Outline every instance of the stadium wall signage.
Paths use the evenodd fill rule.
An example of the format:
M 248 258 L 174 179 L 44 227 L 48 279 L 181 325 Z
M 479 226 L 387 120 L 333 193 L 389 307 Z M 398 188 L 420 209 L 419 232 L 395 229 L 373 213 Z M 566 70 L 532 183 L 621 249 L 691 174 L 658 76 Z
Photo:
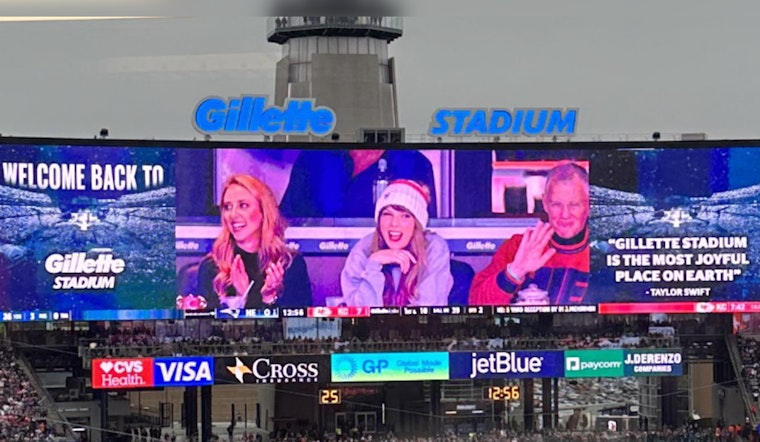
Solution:
M 444 352 L 428 352 L 400 353 L 355 353 L 335 354 L 331 355 L 331 382 L 376 382 L 399 381 L 439 380 L 449 380 L 449 354 Z
M 197 131 L 206 134 L 218 133 L 248 135 L 252 134 L 275 135 L 305 135 L 326 136 L 334 130 L 337 119 L 334 110 L 324 106 L 315 106 L 315 99 L 287 99 L 283 107 L 272 105 L 267 106 L 267 96 L 244 96 L 238 97 L 208 97 L 200 101 L 196 107 L 193 116 L 193 124 Z
M 201 386 L 214 385 L 214 357 L 170 357 L 168 358 L 125 358 L 93 359 L 91 364 L 92 370 L 92 385 L 94 389 L 134 389 L 160 387 L 187 386 Z
M 562 377 L 564 373 L 563 368 L 563 351 L 502 351 L 498 352 L 450 353 L 450 379 L 487 379 L 544 378 Z
M 266 384 L 289 383 L 309 383 L 326 382 L 328 378 L 328 363 L 327 356 L 319 355 L 305 355 L 293 356 L 274 355 L 270 356 L 262 356 L 218 357 L 215 362 L 216 368 L 215 384 Z
M 460 352 L 396 352 L 374 353 L 337 353 L 330 355 L 281 355 L 202 357 L 126 358 L 92 359 L 92 384 L 94 389 L 139 389 L 159 387 L 197 386 L 243 384 L 314 383 L 347 383 L 474 379 L 568 378 L 638 376 L 679 376 L 683 374 L 683 357 L 680 349 L 615 349 L 524 351 Z
M 513 110 L 493 108 L 441 108 L 434 112 L 428 133 L 432 136 L 450 136 L 454 137 L 481 136 L 522 135 L 531 137 L 553 135 L 570 136 L 575 134 L 578 114 L 578 109 L 548 108 L 522 108 Z

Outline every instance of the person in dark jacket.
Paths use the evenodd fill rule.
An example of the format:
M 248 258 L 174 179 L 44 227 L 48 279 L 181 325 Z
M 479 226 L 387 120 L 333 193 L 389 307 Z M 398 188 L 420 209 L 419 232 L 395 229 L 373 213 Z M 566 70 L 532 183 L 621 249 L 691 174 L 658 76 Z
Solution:
M 210 252 L 201 263 L 198 272 L 198 288 L 201 296 L 205 297 L 209 308 L 258 308 L 281 307 L 304 307 L 312 305 L 312 291 L 306 264 L 304 258 L 287 248 L 284 236 L 286 224 L 278 209 L 276 199 L 271 190 L 261 181 L 249 175 L 234 175 L 226 183 L 223 189 L 220 208 L 222 229 Z

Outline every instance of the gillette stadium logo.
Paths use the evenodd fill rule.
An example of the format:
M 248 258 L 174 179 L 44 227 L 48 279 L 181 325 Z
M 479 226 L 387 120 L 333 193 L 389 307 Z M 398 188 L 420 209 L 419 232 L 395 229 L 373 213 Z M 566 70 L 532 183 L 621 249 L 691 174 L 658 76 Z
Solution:
M 305 135 L 326 136 L 334 130 L 337 120 L 335 112 L 330 108 L 323 106 L 315 106 L 315 99 L 287 99 L 283 107 L 271 105 L 267 107 L 267 96 L 242 96 L 226 99 L 219 97 L 209 97 L 201 101 L 194 111 L 193 123 L 197 131 L 206 134 L 219 133 L 248 135 L 253 134 L 276 135 Z
M 75 252 L 66 254 L 55 253 L 48 256 L 45 260 L 44 266 L 47 273 L 51 275 L 61 275 L 54 277 L 52 289 L 57 290 L 64 290 L 75 289 L 79 290 L 112 289 L 116 287 L 116 275 L 123 273 L 126 267 L 125 260 L 114 257 L 113 253 L 100 253 L 95 257 L 88 257 L 86 252 Z

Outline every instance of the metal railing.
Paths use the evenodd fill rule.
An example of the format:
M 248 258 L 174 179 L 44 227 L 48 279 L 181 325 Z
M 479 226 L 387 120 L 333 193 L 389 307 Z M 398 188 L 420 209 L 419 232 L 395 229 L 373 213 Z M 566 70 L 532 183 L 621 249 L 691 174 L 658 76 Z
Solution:
M 479 340 L 477 346 L 470 340 L 441 339 L 397 341 L 324 341 L 312 342 L 302 341 L 280 342 L 225 342 L 215 343 L 193 342 L 172 342 L 163 344 L 130 346 L 101 344 L 80 346 L 79 353 L 84 359 L 87 369 L 92 358 L 115 357 L 143 357 L 193 355 L 254 355 L 325 354 L 347 352 L 396 352 L 413 351 L 534 350 L 543 349 L 547 350 L 568 348 L 563 344 L 564 338 L 530 338 L 519 337 L 503 339 L 499 345 L 490 340 Z M 678 337 L 643 337 L 644 347 L 669 348 L 680 348 Z
M 24 355 L 19 355 L 18 359 L 20 364 L 19 365 L 34 386 L 35 390 L 41 398 L 42 405 L 47 411 L 47 416 L 51 417 L 54 421 L 49 420 L 48 424 L 52 424 L 51 427 L 55 429 L 57 434 L 64 433 L 69 440 L 75 440 L 71 425 L 65 417 L 59 412 L 54 399 L 48 390 L 43 386 L 41 381 L 32 368 L 30 363 Z
M 403 30 L 403 17 L 373 16 L 279 16 L 267 18 L 267 33 L 268 37 L 279 31 L 304 30 L 330 28 L 372 28 L 391 31 L 396 33 L 401 34 Z
M 727 335 L 726 338 L 727 347 L 736 378 L 738 382 L 745 408 L 745 415 L 750 417 L 754 429 L 757 425 L 758 419 L 751 411 L 753 403 L 746 381 L 743 374 L 743 364 L 739 348 L 737 339 L 735 335 Z

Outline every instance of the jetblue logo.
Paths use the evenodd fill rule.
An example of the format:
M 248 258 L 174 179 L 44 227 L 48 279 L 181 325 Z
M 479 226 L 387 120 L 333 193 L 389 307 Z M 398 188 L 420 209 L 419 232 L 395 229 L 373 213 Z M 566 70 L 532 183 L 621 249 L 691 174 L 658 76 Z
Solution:
M 496 136 L 509 134 L 514 135 L 538 136 L 549 135 L 563 135 L 567 136 L 575 134 L 578 110 L 557 108 L 543 109 L 516 109 L 512 111 L 505 109 L 448 109 L 444 108 L 436 111 L 433 115 L 429 130 L 429 134 L 433 136 Z
M 564 351 L 500 351 L 498 352 L 453 352 L 449 354 L 450 379 L 504 379 L 564 377 Z
M 537 374 L 542 372 L 543 357 L 537 356 L 532 356 L 520 357 L 514 352 L 496 352 L 480 358 L 477 353 L 472 353 L 472 369 L 470 374 L 470 378 L 476 378 L 483 374 L 515 374 L 519 373 L 528 374 Z
M 308 135 L 325 136 L 334 130 L 337 119 L 333 110 L 323 106 L 316 107 L 314 99 L 290 99 L 286 100 L 284 107 L 274 106 L 267 106 L 267 98 L 263 96 L 242 96 L 226 99 L 219 97 L 210 97 L 203 100 L 196 107 L 193 120 L 195 128 L 202 133 L 258 134 L 273 135 L 279 134 L 292 135 Z
M 202 386 L 213 385 L 214 381 L 214 367 L 213 358 L 209 357 L 201 357 L 197 358 L 156 358 L 154 361 L 155 386 Z

